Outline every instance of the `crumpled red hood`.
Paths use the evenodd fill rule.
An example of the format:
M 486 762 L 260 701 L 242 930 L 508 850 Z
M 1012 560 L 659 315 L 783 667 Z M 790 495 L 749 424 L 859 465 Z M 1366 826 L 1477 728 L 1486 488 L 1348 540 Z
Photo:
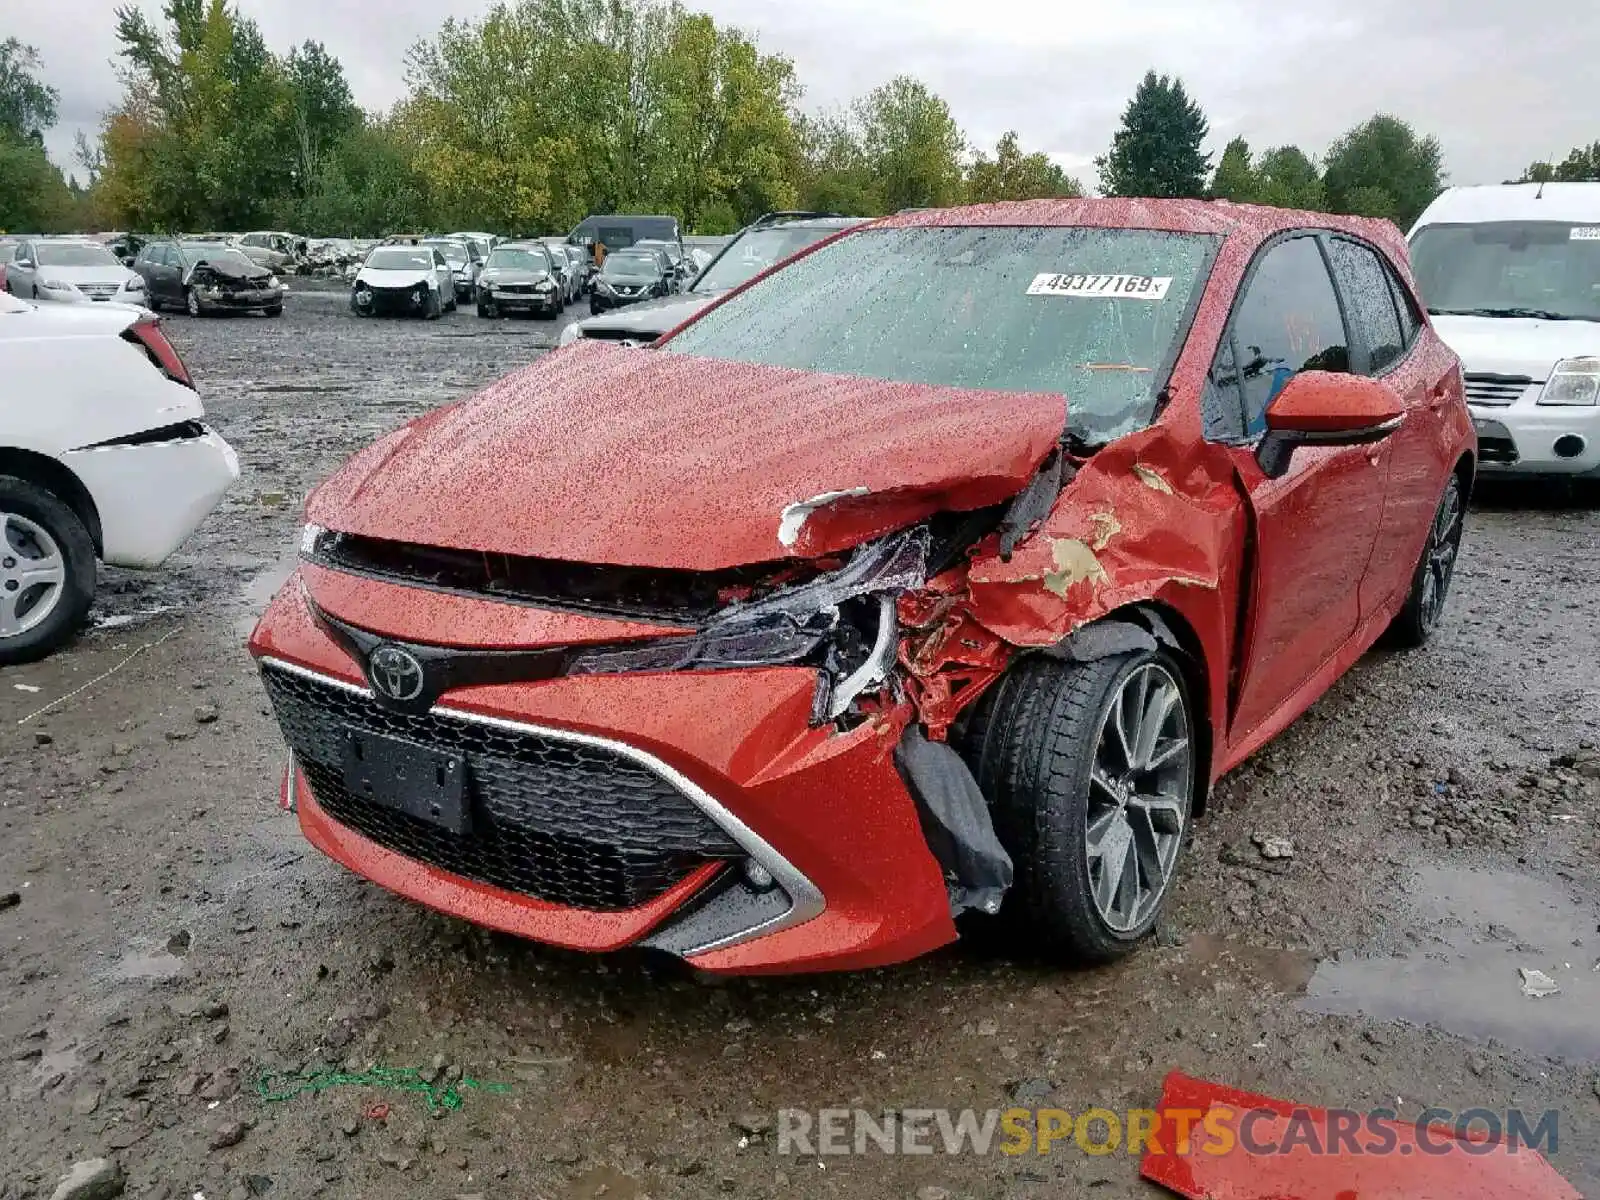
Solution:
M 945 388 L 794 371 L 582 342 L 543 358 L 456 405 L 426 416 L 360 453 L 310 498 L 306 519 L 335 530 L 406 542 L 572 561 L 703 570 L 833 552 L 944 510 L 968 510 L 1001 502 L 1021 489 L 1056 443 L 1065 424 L 1065 401 L 1058 395 Z M 791 545 L 778 540 L 784 509 L 829 493 L 850 494 L 790 523 Z

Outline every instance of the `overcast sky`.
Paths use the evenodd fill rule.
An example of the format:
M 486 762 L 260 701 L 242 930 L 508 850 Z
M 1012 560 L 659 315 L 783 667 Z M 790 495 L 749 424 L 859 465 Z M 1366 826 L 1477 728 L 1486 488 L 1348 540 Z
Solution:
M 1526 164 L 1600 137 L 1600 5 L 1589 0 L 1048 0 L 689 0 L 688 6 L 754 32 L 762 46 L 794 60 L 809 109 L 836 106 L 898 73 L 916 74 L 946 99 L 972 143 L 988 148 L 1006 129 L 1017 129 L 1026 149 L 1044 149 L 1092 187 L 1094 156 L 1104 151 L 1133 88 L 1147 68 L 1180 74 L 1211 120 L 1211 150 L 1242 134 L 1256 150 L 1291 141 L 1316 156 L 1344 129 L 1378 110 L 1393 112 L 1441 139 L 1451 183 L 1495 182 L 1517 175 Z M 484 12 L 489 0 L 239 0 L 277 52 L 306 39 L 320 40 L 343 61 L 358 103 L 383 109 L 402 95 L 404 50 L 450 15 L 469 18 Z M 75 131 L 97 129 L 100 116 L 118 97 L 112 16 L 119 0 L 0 0 L 0 37 L 16 36 L 40 49 L 48 81 L 61 91 L 61 122 L 48 139 L 56 161 L 69 165 Z M 138 0 L 154 14 L 160 0 Z

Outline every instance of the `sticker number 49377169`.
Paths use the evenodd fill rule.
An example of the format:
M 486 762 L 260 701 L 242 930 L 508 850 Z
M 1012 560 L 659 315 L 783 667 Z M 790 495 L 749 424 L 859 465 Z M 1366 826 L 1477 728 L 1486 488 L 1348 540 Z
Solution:
M 1124 274 L 1075 274 L 1041 273 L 1036 276 L 1026 291 L 1028 295 L 1097 298 L 1116 298 L 1157 301 L 1165 298 L 1172 282 L 1172 277 L 1153 277 Z

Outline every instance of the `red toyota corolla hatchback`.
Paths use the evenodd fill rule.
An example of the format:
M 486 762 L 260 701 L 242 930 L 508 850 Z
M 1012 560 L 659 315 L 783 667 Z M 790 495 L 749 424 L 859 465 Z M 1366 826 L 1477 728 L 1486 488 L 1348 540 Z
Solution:
M 1476 451 L 1457 361 L 1435 335 L 1415 294 L 1400 233 L 1388 223 L 1203 202 L 1067 200 L 908 213 L 848 231 L 759 278 L 647 351 L 580 341 L 361 451 L 308 501 L 300 564 L 249 642 L 292 753 L 283 793 L 313 845 L 386 888 L 470 920 L 570 948 L 656 947 L 713 972 L 856 968 L 901 960 L 953 940 L 961 911 L 998 914 L 1049 954 L 1100 961 L 1128 950 L 1158 919 L 1210 784 L 1291 722 L 1388 629 L 1399 643 L 1421 644 L 1440 618 L 1457 552 Z

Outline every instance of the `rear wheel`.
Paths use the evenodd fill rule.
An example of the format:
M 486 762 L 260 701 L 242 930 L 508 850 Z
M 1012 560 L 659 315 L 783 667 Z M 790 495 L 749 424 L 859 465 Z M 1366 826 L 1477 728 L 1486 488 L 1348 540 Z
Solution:
M 95 552 L 91 536 L 73 510 L 52 493 L 28 481 L 10 476 L 0 476 L 0 664 L 17 664 L 42 658 L 70 639 L 82 624 L 94 596 L 96 575 Z
M 1452 472 L 1435 514 L 1404 605 L 1389 630 L 1392 641 L 1403 647 L 1418 647 L 1428 641 L 1441 619 L 1452 579 L 1464 526 L 1464 495 L 1459 475 Z
M 964 752 L 991 807 L 997 835 L 1014 860 L 1015 878 L 1003 915 L 1018 937 L 1057 959 L 1101 963 L 1128 953 L 1153 927 L 1169 893 L 1187 835 L 1195 788 L 1192 710 L 1184 675 L 1167 652 L 1148 650 L 1078 664 L 1039 658 L 1018 663 L 983 702 L 969 727 Z

